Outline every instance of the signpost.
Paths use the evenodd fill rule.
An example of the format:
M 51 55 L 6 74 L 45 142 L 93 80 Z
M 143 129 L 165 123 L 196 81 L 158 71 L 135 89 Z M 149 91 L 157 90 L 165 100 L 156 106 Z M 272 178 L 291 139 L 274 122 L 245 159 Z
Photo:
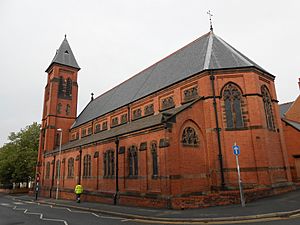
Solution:
M 245 203 L 243 190 L 242 183 L 240 175 L 240 170 L 238 157 L 240 153 L 240 148 L 235 142 L 233 146 L 232 145 L 233 150 L 233 153 L 236 157 L 237 169 L 238 175 L 238 179 L 240 194 L 241 203 L 242 207 L 245 207 Z
M 35 200 L 39 199 L 38 198 L 39 187 L 39 183 L 40 179 L 39 174 L 36 175 L 36 179 L 35 194 Z

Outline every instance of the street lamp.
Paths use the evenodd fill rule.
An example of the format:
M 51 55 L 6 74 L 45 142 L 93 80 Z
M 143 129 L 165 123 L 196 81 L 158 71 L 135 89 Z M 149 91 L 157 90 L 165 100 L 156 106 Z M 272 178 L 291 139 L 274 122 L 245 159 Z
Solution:
M 60 128 L 56 130 L 58 131 L 57 132 L 61 133 L 60 134 L 59 150 L 59 164 L 57 168 L 58 168 L 57 174 L 58 174 L 57 180 L 56 191 L 56 200 L 58 199 L 58 195 L 60 180 L 61 163 L 61 153 L 62 137 L 62 129 Z

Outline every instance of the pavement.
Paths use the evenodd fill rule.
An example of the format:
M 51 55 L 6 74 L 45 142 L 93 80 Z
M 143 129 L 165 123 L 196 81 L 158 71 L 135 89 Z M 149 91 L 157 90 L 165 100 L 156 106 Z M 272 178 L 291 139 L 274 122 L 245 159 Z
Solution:
M 65 200 L 58 200 L 47 198 L 38 198 L 37 202 L 50 205 L 70 208 L 104 214 L 131 219 L 135 219 L 148 221 L 181 222 L 200 222 L 223 221 L 248 221 L 260 219 L 281 218 L 287 218 L 293 216 L 300 216 L 300 189 L 294 191 L 258 200 L 253 202 L 247 203 L 245 207 L 241 207 L 241 205 L 232 205 L 211 207 L 207 208 L 178 210 L 158 209 L 126 206 L 103 204 L 102 203 L 86 202 L 76 203 L 75 201 Z M 34 196 L 22 195 L 11 195 L 15 200 L 26 201 L 35 201 Z

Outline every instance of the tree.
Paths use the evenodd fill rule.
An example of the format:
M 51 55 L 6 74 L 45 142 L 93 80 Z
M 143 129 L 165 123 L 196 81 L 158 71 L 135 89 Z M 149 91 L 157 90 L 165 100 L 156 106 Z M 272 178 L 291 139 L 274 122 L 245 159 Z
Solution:
M 37 162 L 37 158 L 39 141 L 40 125 L 35 122 L 34 123 L 22 129 L 17 133 L 13 132 L 9 135 L 8 139 L 10 142 L 4 145 L 0 150 L 0 182 L 4 184 L 15 182 L 14 183 L 26 182 L 27 183 L 34 178 L 35 174 L 35 167 Z

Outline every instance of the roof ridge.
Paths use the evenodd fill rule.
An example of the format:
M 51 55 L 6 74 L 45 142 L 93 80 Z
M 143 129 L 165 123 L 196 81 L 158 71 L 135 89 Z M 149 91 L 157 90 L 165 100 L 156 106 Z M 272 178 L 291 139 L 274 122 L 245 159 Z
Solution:
M 75 127 L 114 111 L 129 104 L 163 89 L 203 72 L 208 69 L 214 70 L 223 69 L 253 67 L 271 76 L 271 75 L 227 43 L 214 34 L 211 30 L 205 34 L 179 49 L 170 54 L 148 67 L 132 76 L 98 96 L 92 102 L 76 120 Z
M 98 98 L 99 97 L 100 97 L 111 90 L 114 90 L 112 89 L 116 88 L 126 82 L 132 79 L 140 74 L 145 71 L 158 64 L 164 60 L 168 58 L 176 53 L 192 44 L 202 38 L 205 37 L 205 36 L 210 34 L 210 32 L 207 33 L 203 35 L 191 42 L 182 47 L 174 52 L 173 52 L 170 54 L 166 56 L 160 60 L 151 65 L 137 73 L 127 79 L 110 89 L 106 91 L 102 94 L 96 97 L 94 100 Z
M 203 67 L 204 70 L 209 69 L 210 62 L 211 58 L 212 51 L 213 41 L 213 35 L 214 35 L 212 31 L 208 33 L 210 33 L 210 34 L 208 43 L 206 53 L 205 59 Z

